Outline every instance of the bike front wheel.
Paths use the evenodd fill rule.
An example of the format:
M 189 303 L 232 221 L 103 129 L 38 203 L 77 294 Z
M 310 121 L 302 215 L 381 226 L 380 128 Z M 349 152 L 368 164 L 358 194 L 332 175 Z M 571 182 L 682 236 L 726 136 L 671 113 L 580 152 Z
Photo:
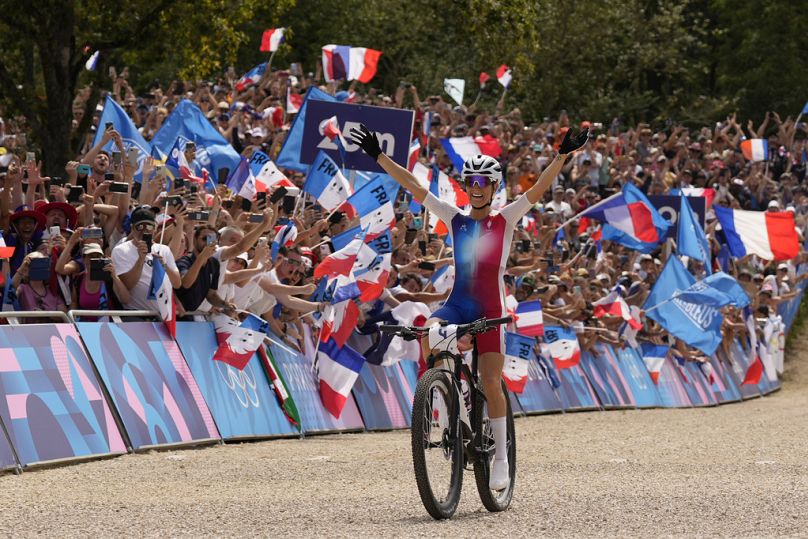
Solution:
M 475 400 L 476 411 L 474 428 L 476 434 L 475 443 L 477 451 L 477 458 L 474 464 L 474 470 L 477 488 L 481 500 L 486 509 L 492 512 L 498 512 L 506 510 L 511 502 L 515 483 L 516 469 L 516 450 L 515 429 L 510 400 L 508 396 L 507 389 L 503 382 L 502 389 L 506 401 L 507 409 L 506 415 L 509 474 L 510 480 L 508 487 L 504 490 L 494 491 L 489 488 L 489 480 L 495 449 L 495 443 L 485 400 L 480 393 L 476 393 Z
M 463 468 L 462 442 L 459 425 L 458 403 L 455 390 L 447 372 L 435 369 L 431 369 L 426 371 L 417 384 L 413 405 L 411 430 L 413 462 L 417 485 L 423 505 L 431 516 L 436 519 L 446 519 L 451 517 L 457 509 L 461 493 Z

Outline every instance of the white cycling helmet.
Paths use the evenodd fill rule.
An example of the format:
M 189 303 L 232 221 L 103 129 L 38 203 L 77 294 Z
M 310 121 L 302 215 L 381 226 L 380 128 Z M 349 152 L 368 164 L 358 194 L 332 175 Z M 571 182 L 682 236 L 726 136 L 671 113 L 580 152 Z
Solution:
M 495 193 L 502 178 L 502 168 L 498 161 L 492 157 L 485 155 L 478 154 L 466 160 L 463 166 L 461 177 L 464 179 L 470 176 L 488 176 L 495 185 Z

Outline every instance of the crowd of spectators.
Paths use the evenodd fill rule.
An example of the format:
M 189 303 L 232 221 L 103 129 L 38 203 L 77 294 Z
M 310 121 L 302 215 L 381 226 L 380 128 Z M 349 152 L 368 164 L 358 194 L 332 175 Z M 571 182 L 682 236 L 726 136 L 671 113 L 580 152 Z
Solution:
M 713 188 L 713 204 L 749 210 L 794 212 L 799 236 L 804 237 L 808 215 L 805 124 L 768 112 L 761 123 L 740 125 L 734 114 L 713 125 L 703 127 L 628 125 L 618 117 L 603 123 L 562 112 L 556 117 L 528 123 L 517 108 L 506 111 L 502 100 L 493 111 L 453 105 L 438 94 L 422 99 L 415 86 L 403 82 L 394 94 L 319 83 L 319 73 L 268 70 L 260 82 L 238 93 L 233 72 L 211 82 L 173 82 L 165 89 L 155 83 L 139 96 L 128 83 L 126 69 L 115 79 L 111 94 L 127 112 L 145 139 L 150 140 L 182 97 L 193 101 L 237 152 L 247 157 L 257 149 L 276 157 L 294 116 L 286 113 L 287 93 L 301 93 L 314 84 L 343 101 L 416 110 L 415 138 L 429 117 L 429 136 L 419 158 L 456 178 L 457 172 L 438 140 L 444 137 L 472 136 L 484 151 L 502 161 L 508 202 L 531 186 L 554 155 L 554 145 L 568 129 L 590 128 L 590 141 L 568 161 L 543 200 L 523 220 L 515 234 L 505 276 L 511 308 L 518 301 L 541 299 L 546 321 L 577 327 L 582 348 L 589 349 L 596 338 L 619 344 L 620 318 L 593 318 L 592 304 L 617 287 L 630 306 L 641 306 L 672 249 L 664 245 L 646 255 L 607 241 L 597 246 L 592 237 L 597 223 L 568 222 L 576 213 L 632 183 L 648 194 L 665 194 L 677 188 Z M 93 145 L 100 118 L 100 106 L 79 155 L 64 165 L 64 176 L 43 177 L 24 116 L 0 119 L 0 184 L 0 226 L 6 246 L 15 248 L 2 270 L 17 292 L 13 307 L 24 310 L 113 309 L 155 309 L 148 296 L 154 258 L 163 262 L 181 313 L 244 310 L 263 316 L 290 346 L 304 350 L 305 327 L 325 305 L 308 300 L 315 288 L 313 269 L 330 251 L 328 239 L 356 225 L 342 211 L 327 215 L 312 199 L 293 207 L 254 200 L 250 209 L 222 184 L 212 193 L 189 183 L 166 192 L 166 179 L 151 157 L 143 166 L 143 184 L 134 183 L 134 169 L 125 156 L 117 160 L 102 148 L 110 139 L 124 147 L 115 129 L 105 130 L 100 144 Z M 448 294 L 447 288 L 436 289 L 429 277 L 451 261 L 451 248 L 425 227 L 423 216 L 409 212 L 408 193 L 402 192 L 397 205 L 398 220 L 393 231 L 393 268 L 387 289 L 379 300 L 361 305 L 360 329 L 368 322 L 381 320 L 399 302 L 416 301 L 435 308 Z M 752 256 L 732 261 L 727 269 L 744 286 L 760 316 L 796 294 L 799 258 L 775 264 Z M 300 232 L 293 245 L 282 247 L 273 264 L 269 248 L 278 219 L 292 219 Z M 763 162 L 746 162 L 738 146 L 742 138 L 768 138 L 769 158 Z M 746 331 L 740 311 L 727 306 L 723 331 L 727 342 Z M 717 221 L 708 206 L 705 223 L 715 262 L 721 245 Z M 668 337 L 659 325 L 647 318 L 638 338 L 660 343 Z M 90 92 L 87 88 L 75 96 L 74 127 L 79 125 Z M 692 259 L 687 266 L 696 277 L 705 275 L 703 266 Z M 284 170 L 290 180 L 301 187 L 305 175 Z M 679 353 L 695 359 L 699 352 L 678 343 Z M 193 166 L 196 150 L 189 144 L 184 155 Z

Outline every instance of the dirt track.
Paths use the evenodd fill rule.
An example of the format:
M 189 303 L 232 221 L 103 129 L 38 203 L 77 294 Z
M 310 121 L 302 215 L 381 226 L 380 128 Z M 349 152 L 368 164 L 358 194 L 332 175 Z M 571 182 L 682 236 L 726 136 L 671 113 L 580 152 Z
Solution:
M 519 466 L 514 505 L 506 514 L 487 514 L 478 500 L 471 473 L 465 475 L 463 501 L 453 521 L 435 523 L 422 509 L 411 469 L 408 432 L 325 436 L 139 455 L 0 477 L 0 531 L 13 535 L 126 535 L 397 536 L 620 536 L 808 536 L 808 349 L 790 351 L 783 390 L 768 397 L 710 409 L 636 411 L 574 414 L 525 418 L 517 421 Z M 804 331 L 794 348 L 808 336 Z

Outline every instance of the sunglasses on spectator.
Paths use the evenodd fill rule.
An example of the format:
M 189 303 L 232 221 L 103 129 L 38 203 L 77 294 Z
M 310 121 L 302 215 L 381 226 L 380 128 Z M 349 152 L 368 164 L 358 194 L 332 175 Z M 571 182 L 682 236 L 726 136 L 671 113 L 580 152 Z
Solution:
M 484 188 L 494 182 L 488 176 L 476 175 L 464 177 L 463 179 L 463 183 L 467 188 L 475 186 L 479 188 Z
M 143 222 L 135 225 L 135 229 L 138 231 L 154 230 L 156 227 L 155 223 L 147 222 Z
M 286 258 L 285 261 L 291 265 L 294 266 L 302 266 L 302 261 L 300 260 L 288 258 Z

